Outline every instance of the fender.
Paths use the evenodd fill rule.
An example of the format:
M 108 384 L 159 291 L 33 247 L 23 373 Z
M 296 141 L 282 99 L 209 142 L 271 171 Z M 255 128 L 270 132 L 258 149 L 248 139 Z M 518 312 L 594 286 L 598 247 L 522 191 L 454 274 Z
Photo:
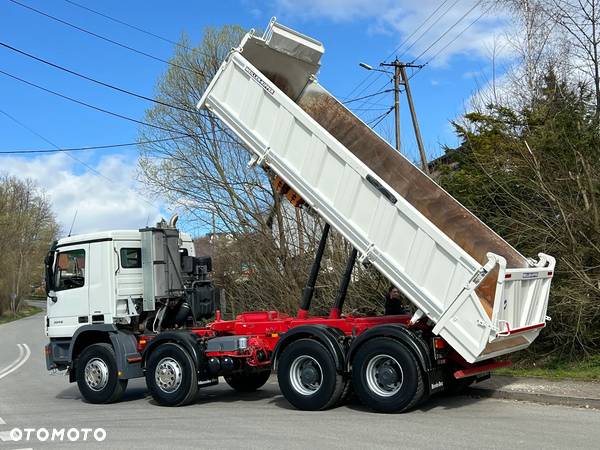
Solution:
M 119 378 L 122 379 L 129 379 L 143 377 L 144 373 L 142 367 L 142 359 L 140 354 L 137 349 L 137 340 L 133 333 L 119 329 L 117 332 L 111 332 L 109 335 L 112 344 L 116 354 L 117 362 L 117 366 L 120 373 Z
M 338 371 L 343 373 L 345 366 L 345 350 L 344 345 L 340 339 L 345 337 L 344 333 L 339 329 L 318 324 L 312 325 L 304 325 L 293 328 L 281 336 L 275 347 L 272 357 L 272 361 L 273 371 L 277 368 L 278 359 L 283 350 L 291 343 L 302 338 L 314 338 L 326 347 L 332 355 Z
M 140 355 L 137 350 L 137 341 L 133 333 L 118 329 L 114 324 L 92 324 L 79 327 L 71 340 L 68 353 L 71 364 L 74 368 L 74 361 L 86 345 L 82 347 L 80 344 L 83 339 L 89 339 L 88 345 L 100 342 L 110 342 L 114 350 L 120 379 L 126 379 L 137 378 L 143 376 Z M 75 381 L 75 375 L 74 370 L 70 370 L 70 382 Z M 128 359 L 132 359 L 131 363 Z
M 78 342 L 81 337 L 82 339 L 84 334 L 91 333 L 97 334 L 98 333 L 102 334 L 106 333 L 107 335 L 112 332 L 117 332 L 118 330 L 115 325 L 109 324 L 92 324 L 79 327 L 75 332 L 71 340 L 68 353 L 69 359 L 72 363 L 79 353 L 75 351 L 78 346 Z
M 415 333 L 404 326 L 399 324 L 386 324 L 372 327 L 352 341 L 348 354 L 346 370 L 350 370 L 353 358 L 357 350 L 367 341 L 373 338 L 380 337 L 389 337 L 402 343 L 412 352 L 419 362 L 426 376 L 433 368 L 432 361 L 429 348 L 426 342 Z
M 144 350 L 142 355 L 143 361 L 143 367 L 145 368 L 147 359 L 153 350 L 162 343 L 169 342 L 173 342 L 179 344 L 188 351 L 197 369 L 199 369 L 199 365 L 203 354 L 199 345 L 199 338 L 192 333 L 185 331 L 168 331 L 166 332 L 162 332 L 150 341 Z

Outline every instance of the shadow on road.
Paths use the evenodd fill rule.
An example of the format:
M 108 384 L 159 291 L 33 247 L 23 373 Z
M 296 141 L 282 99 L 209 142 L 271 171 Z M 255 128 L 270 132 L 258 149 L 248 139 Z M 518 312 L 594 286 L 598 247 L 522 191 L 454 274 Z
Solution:
M 123 396 L 120 402 L 127 402 L 139 400 L 143 399 L 149 395 L 147 389 L 139 387 L 128 387 Z M 73 385 L 57 394 L 55 398 L 62 400 L 79 400 L 85 403 L 90 403 L 83 399 L 76 384 Z
M 296 410 L 283 396 L 276 386 L 269 385 L 254 392 L 243 393 L 227 388 L 214 390 L 210 388 L 200 389 L 196 398 L 189 406 L 208 404 L 217 404 L 259 402 L 267 400 L 269 404 L 285 410 Z M 424 412 L 439 408 L 449 410 L 475 404 L 483 400 L 478 397 L 460 394 L 451 396 L 435 395 L 422 403 L 408 413 L 417 411 Z M 145 386 L 129 386 L 120 402 L 132 402 L 146 399 L 148 404 L 155 406 L 159 406 L 151 396 Z M 362 413 L 371 414 L 377 414 L 362 404 L 355 395 L 350 395 L 349 399 L 338 406 Z M 58 394 L 56 398 L 62 400 L 78 400 L 87 403 L 81 396 L 75 383 Z

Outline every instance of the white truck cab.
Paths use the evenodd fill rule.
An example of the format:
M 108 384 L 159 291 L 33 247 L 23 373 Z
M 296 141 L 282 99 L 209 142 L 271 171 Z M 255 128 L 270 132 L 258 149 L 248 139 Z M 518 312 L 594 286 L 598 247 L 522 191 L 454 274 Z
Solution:
M 53 290 L 47 301 L 46 334 L 49 338 L 71 337 L 80 326 L 91 324 L 129 324 L 132 317 L 140 315 L 135 306 L 143 299 L 144 289 L 142 263 L 142 232 L 138 230 L 114 230 L 67 237 L 59 240 L 54 244 Z M 180 233 L 179 251 L 190 256 L 196 256 L 191 236 L 185 233 Z

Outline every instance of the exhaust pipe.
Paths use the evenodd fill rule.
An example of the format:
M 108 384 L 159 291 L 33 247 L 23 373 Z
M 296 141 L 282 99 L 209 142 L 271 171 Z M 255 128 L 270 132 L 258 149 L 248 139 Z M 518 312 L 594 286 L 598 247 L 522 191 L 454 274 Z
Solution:
M 178 214 L 174 214 L 170 219 L 168 223 L 169 227 L 174 228 L 176 228 L 176 224 L 177 224 L 179 218 Z

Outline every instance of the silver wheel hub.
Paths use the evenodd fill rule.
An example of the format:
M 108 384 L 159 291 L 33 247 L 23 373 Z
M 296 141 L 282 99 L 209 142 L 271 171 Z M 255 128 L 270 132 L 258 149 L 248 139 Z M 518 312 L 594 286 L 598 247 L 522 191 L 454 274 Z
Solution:
M 155 376 L 156 385 L 163 391 L 169 393 L 176 391 L 181 386 L 182 380 L 182 370 L 180 364 L 172 358 L 166 357 L 161 360 L 156 367 Z
M 323 372 L 321 366 L 313 357 L 307 355 L 303 355 L 296 358 L 292 363 L 289 374 L 290 374 L 290 381 L 294 390 L 303 395 L 309 396 L 314 394 L 320 389 L 323 379 Z
M 93 358 L 87 362 L 84 371 L 85 382 L 90 389 L 94 391 L 100 391 L 104 389 L 108 383 L 109 377 L 109 370 L 105 361 L 99 358 Z
M 391 397 L 399 392 L 403 383 L 403 371 L 401 366 L 396 359 L 388 355 L 377 355 L 371 359 L 367 365 L 365 372 L 367 385 L 370 390 L 376 394 L 383 397 Z

